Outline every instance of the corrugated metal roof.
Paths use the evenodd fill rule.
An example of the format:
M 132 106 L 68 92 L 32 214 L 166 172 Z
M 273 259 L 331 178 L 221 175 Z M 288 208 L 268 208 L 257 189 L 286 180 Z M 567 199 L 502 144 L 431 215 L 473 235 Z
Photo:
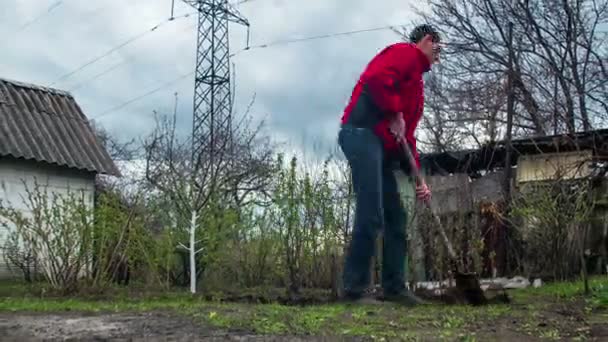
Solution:
M 70 93 L 64 91 L 0 78 L 0 156 L 9 156 L 53 164 L 98 173 L 119 176 L 119 171 L 106 150 L 96 137 L 86 117 Z

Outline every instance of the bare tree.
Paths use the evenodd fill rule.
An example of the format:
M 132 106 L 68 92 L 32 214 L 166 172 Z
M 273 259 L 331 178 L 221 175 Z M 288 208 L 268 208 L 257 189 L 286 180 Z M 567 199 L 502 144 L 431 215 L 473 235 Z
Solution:
M 608 109 L 606 62 L 608 55 L 607 33 L 600 30 L 608 21 L 608 0 L 555 1 L 551 0 L 429 0 L 430 11 L 419 11 L 421 18 L 434 26 L 441 32 L 447 45 L 441 67 L 431 73 L 440 73 L 440 85 L 427 86 L 427 113 L 424 124 L 434 148 L 441 150 L 462 139 L 465 133 L 476 143 L 501 138 L 504 133 L 506 94 L 505 88 L 510 53 L 513 53 L 515 112 L 513 124 L 513 135 L 543 135 L 550 133 L 571 132 L 582 129 L 589 130 L 606 122 Z M 513 44 L 509 44 L 508 23 L 513 22 Z M 400 34 L 406 37 L 407 30 L 399 30 Z
M 93 129 L 97 139 L 101 142 L 102 146 L 107 150 L 110 156 L 114 160 L 133 160 L 138 153 L 138 149 L 136 145 L 136 140 L 132 139 L 126 142 L 121 142 L 114 136 L 101 126 L 93 125 Z
M 253 124 L 252 119 L 248 114 L 253 103 L 253 98 L 244 114 L 232 131 L 231 156 L 231 165 L 230 172 L 225 173 L 226 181 L 222 190 L 232 196 L 233 203 L 239 207 L 250 203 L 263 204 L 268 200 L 268 191 L 272 181 L 271 176 L 275 170 L 274 152 L 276 146 L 271 142 L 270 137 L 262 132 L 265 122 L 263 121 L 257 124 Z
M 236 125 L 231 125 L 231 131 L 217 129 L 212 140 L 210 136 L 200 137 L 203 144 L 199 150 L 193 151 L 192 136 L 180 140 L 176 127 L 176 111 L 171 119 L 164 117 L 158 118 L 156 130 L 145 143 L 146 159 L 146 178 L 153 188 L 168 196 L 173 204 L 173 209 L 177 215 L 177 225 L 188 225 L 189 239 L 188 246 L 180 243 L 180 247 L 190 252 L 190 274 L 191 292 L 195 294 L 197 277 L 196 262 L 196 255 L 203 251 L 203 247 L 199 247 L 202 241 L 196 239 L 196 231 L 201 222 L 201 214 L 204 208 L 213 204 L 225 208 L 231 206 L 235 208 L 247 201 L 257 198 L 257 192 L 262 191 L 271 174 L 272 151 L 259 134 L 259 126 L 255 129 L 247 128 L 250 121 L 247 112 Z

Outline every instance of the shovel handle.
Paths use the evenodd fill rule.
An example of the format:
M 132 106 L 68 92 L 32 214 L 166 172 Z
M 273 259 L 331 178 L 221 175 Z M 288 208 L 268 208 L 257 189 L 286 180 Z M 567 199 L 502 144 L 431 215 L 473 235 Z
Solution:
M 455 262 L 457 261 L 457 257 L 453 247 L 447 236 L 447 235 L 439 218 L 431 207 L 430 201 L 424 201 L 424 202 L 431 212 L 434 219 L 437 227 L 448 250 L 449 255 L 451 259 Z M 421 175 L 410 148 L 408 144 L 401 139 L 400 138 L 400 143 L 406 155 L 412 171 L 416 179 L 417 184 L 424 182 L 424 180 Z

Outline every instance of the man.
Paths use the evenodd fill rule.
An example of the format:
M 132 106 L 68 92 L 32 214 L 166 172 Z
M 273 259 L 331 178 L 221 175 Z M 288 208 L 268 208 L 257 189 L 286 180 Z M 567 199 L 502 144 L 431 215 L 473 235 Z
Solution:
M 355 221 L 351 244 L 346 258 L 344 270 L 345 299 L 373 303 L 363 294 L 370 282 L 370 267 L 375 248 L 375 239 L 380 228 L 384 230 L 382 281 L 384 299 L 405 304 L 420 304 L 420 300 L 406 290 L 404 273 L 407 245 L 405 229 L 407 214 L 402 205 L 394 172 L 398 168 L 409 174 L 408 160 L 404 158 L 401 142 L 408 143 L 415 158 L 417 167 L 421 166 L 416 148 L 415 130 L 422 115 L 424 104 L 422 75 L 439 59 L 439 35 L 430 25 L 420 25 L 411 32 L 408 43 L 402 42 L 388 46 L 373 58 L 361 75 L 343 115 L 338 140 L 351 168 L 352 178 L 356 199 Z M 416 185 L 417 198 L 424 201 L 430 200 L 430 191 L 425 183 Z

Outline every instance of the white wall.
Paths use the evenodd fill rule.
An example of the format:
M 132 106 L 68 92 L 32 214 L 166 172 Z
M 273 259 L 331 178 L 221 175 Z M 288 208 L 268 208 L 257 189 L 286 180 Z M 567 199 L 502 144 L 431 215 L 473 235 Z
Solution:
M 49 197 L 52 198 L 53 194 L 60 195 L 67 195 L 68 193 L 83 192 L 87 203 L 91 207 L 93 206 L 95 186 L 95 178 L 94 174 L 46 164 L 20 160 L 0 158 L 0 201 L 5 204 L 10 203 L 13 208 L 21 210 L 27 215 L 28 211 L 23 199 L 27 197 L 26 189 L 33 191 L 36 184 L 45 187 Z M 8 271 L 3 254 L 3 248 L 5 244 L 6 232 L 6 228 L 0 226 L 0 279 L 5 279 L 15 276 Z

